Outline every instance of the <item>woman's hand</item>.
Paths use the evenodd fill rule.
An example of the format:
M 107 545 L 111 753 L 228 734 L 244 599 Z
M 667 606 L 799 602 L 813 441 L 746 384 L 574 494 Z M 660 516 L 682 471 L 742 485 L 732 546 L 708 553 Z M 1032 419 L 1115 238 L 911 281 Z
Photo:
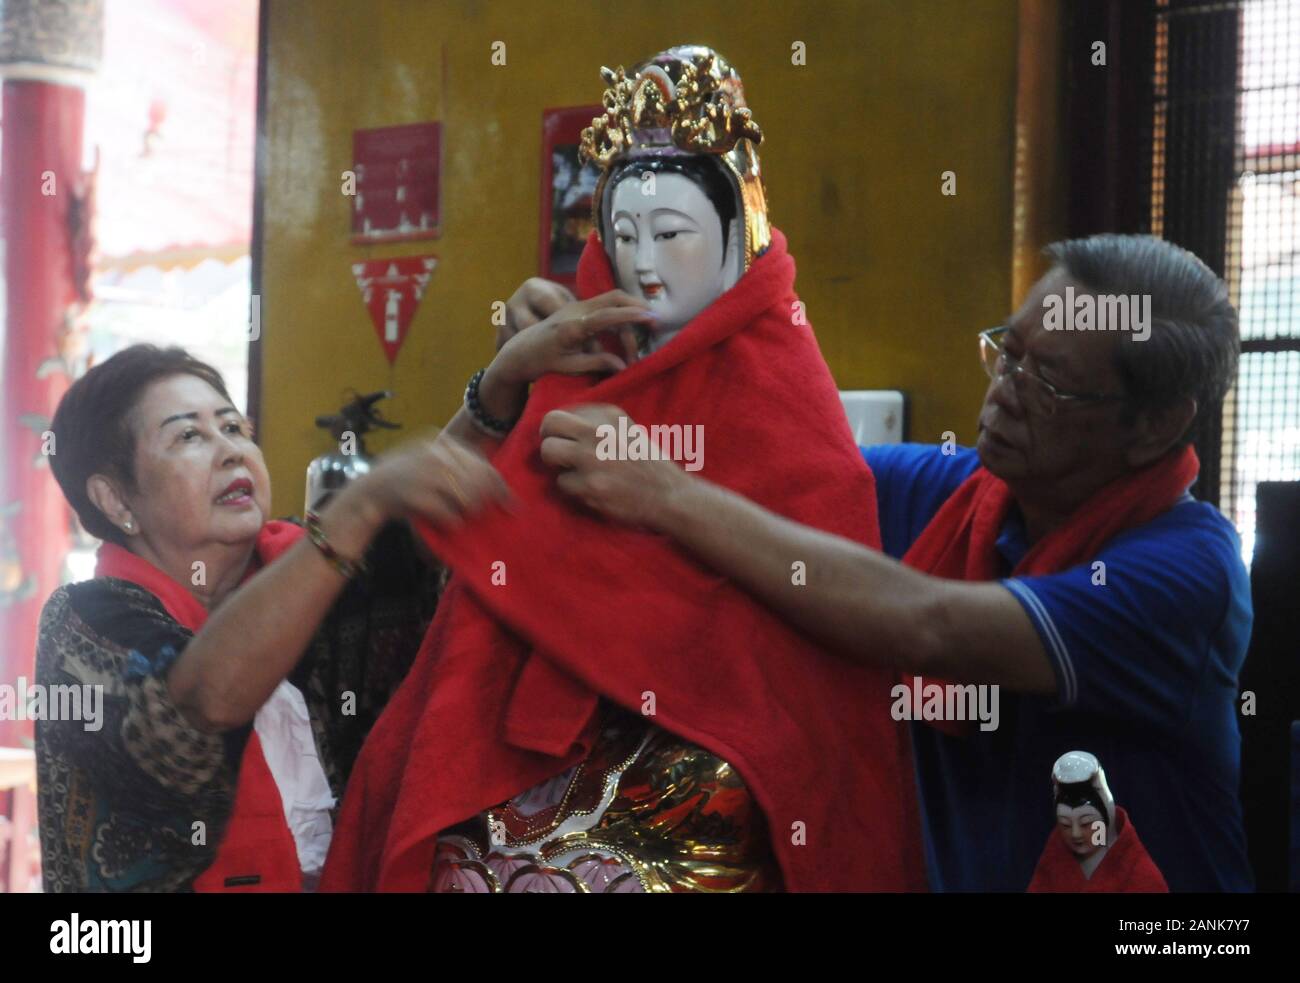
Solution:
M 483 374 L 478 387 L 478 401 L 487 414 L 501 421 L 515 421 L 522 415 L 530 384 L 547 373 L 617 372 L 636 359 L 638 347 L 633 324 L 653 324 L 656 319 L 644 302 L 618 289 L 585 301 L 576 301 L 564 287 L 536 277 L 525 282 L 508 301 L 506 324 L 497 331 L 498 353 Z M 462 405 L 444 430 L 442 439 L 456 438 L 488 451 L 500 438 L 476 428 L 467 409 Z M 625 358 L 603 351 L 597 336 L 604 332 L 617 332 Z
M 511 337 L 495 358 L 488 372 L 502 385 L 524 386 L 549 373 L 573 374 L 620 371 L 637 358 L 637 344 L 633 324 L 654 324 L 656 318 L 644 302 L 621 290 L 613 290 L 589 300 L 565 303 L 546 318 Z M 602 350 L 597 336 L 607 332 L 617 332 L 626 358 Z
M 652 324 L 656 319 L 644 302 L 620 290 L 613 290 L 589 300 L 565 303 L 541 320 L 523 327 L 508 340 L 488 367 L 480 384 L 479 399 L 488 413 L 500 419 L 511 420 L 519 417 L 527 397 L 528 386 L 547 373 L 579 374 L 593 372 L 608 373 L 620 371 L 637 358 L 638 346 L 632 324 Z M 599 343 L 598 336 L 607 332 L 617 332 L 625 358 L 606 352 Z M 564 289 L 541 279 L 524 284 L 522 291 L 531 283 Z M 556 299 L 556 295 L 541 292 L 547 303 Z
M 531 327 L 553 314 L 562 307 L 576 300 L 572 292 L 559 284 L 536 276 L 525 281 L 507 301 L 505 323 L 499 326 L 496 335 L 496 350 L 500 351 L 505 344 L 519 332 Z
M 618 431 L 620 418 L 628 416 L 620 407 L 605 405 L 586 405 L 568 409 L 551 411 L 542 419 L 541 459 L 550 466 L 563 469 L 557 479 L 558 488 L 612 519 L 657 529 L 675 496 L 683 492 L 692 480 L 677 464 L 668 460 L 634 460 L 598 455 L 597 450 L 602 438 L 597 428 L 607 425 Z M 638 426 L 629 419 L 626 428 L 630 435 Z
M 383 454 L 371 471 L 346 487 L 339 497 L 350 495 L 366 504 L 379 525 L 388 520 L 421 517 L 442 528 L 455 527 L 466 517 L 479 511 L 493 501 L 504 504 L 509 501 L 509 491 L 503 479 L 481 454 L 454 438 L 444 435 L 439 439 L 421 437 L 408 440 Z
M 215 611 L 167 674 L 171 697 L 195 726 L 206 731 L 224 731 L 247 724 L 298 660 L 347 581 L 327 562 L 306 536 L 287 553 L 236 590 Z M 371 471 L 347 485 L 321 509 L 320 524 L 332 548 L 346 559 L 362 558 L 376 533 L 389 520 L 422 517 L 441 528 L 453 527 L 492 501 L 508 501 L 508 490 L 502 478 L 479 454 L 444 433 L 437 441 L 427 435 L 406 440 L 381 456 Z

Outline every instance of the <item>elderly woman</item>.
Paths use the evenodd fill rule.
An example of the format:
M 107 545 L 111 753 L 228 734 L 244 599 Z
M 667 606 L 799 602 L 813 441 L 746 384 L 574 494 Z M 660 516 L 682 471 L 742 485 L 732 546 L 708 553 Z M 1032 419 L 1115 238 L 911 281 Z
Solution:
M 45 888 L 49 891 L 294 891 L 313 888 L 329 845 L 333 810 L 362 741 L 415 654 L 436 602 L 436 577 L 401 520 L 416 517 L 444 530 L 507 495 L 500 477 L 479 453 L 497 440 L 481 422 L 518 411 L 530 381 L 543 373 L 621 369 L 621 358 L 594 350 L 596 333 L 646 316 L 643 304 L 613 293 L 559 311 L 506 345 L 473 386 L 475 397 L 436 439 L 411 439 L 383 456 L 371 472 L 345 488 L 304 525 L 268 520 L 271 492 L 267 469 L 248 420 L 234 407 L 219 373 L 180 349 L 135 345 L 93 368 L 68 391 L 55 414 L 53 474 L 86 529 L 103 540 L 94 580 L 57 589 L 42 614 L 37 657 L 40 684 L 102 686 L 103 724 L 92 731 L 78 721 L 41 721 L 36 732 Z M 528 283 L 509 303 L 513 331 L 538 321 L 529 309 L 554 309 L 563 301 Z

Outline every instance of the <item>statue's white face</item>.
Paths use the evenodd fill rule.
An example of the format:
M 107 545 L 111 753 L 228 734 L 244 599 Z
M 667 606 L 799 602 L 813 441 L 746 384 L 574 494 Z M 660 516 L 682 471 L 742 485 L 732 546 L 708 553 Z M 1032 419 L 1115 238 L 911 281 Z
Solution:
M 1062 803 L 1057 805 L 1058 828 L 1067 848 L 1081 860 L 1090 856 L 1106 844 L 1105 820 L 1094 806 L 1088 805 L 1072 807 Z
M 735 283 L 739 276 L 736 249 L 725 249 L 718 213 L 703 191 L 689 178 L 675 173 L 654 173 L 648 176 L 629 175 L 615 186 L 612 199 L 613 261 L 619 288 L 644 299 L 660 320 L 651 348 L 661 345 Z M 728 246 L 735 246 L 736 232 L 734 225 Z

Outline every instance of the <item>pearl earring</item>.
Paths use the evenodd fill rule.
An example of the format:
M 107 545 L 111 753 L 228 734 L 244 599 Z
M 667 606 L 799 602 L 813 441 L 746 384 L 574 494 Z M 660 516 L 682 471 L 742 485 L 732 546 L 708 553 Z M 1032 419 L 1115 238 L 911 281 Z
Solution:
M 134 523 L 132 519 L 127 519 L 124 524 L 125 531 L 129 533 L 134 531 Z

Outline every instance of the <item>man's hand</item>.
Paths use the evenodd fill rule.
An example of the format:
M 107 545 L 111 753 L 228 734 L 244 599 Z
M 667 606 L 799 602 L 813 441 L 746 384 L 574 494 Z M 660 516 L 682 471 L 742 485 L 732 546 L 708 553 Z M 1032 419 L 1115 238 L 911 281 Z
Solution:
M 961 683 L 996 683 L 1020 692 L 1052 694 L 1058 686 L 1042 641 L 1017 597 L 999 581 L 969 583 L 926 575 L 858 542 L 791 521 L 711 481 L 695 477 L 668 460 L 617 460 L 617 441 L 605 441 L 616 454 L 598 454 L 601 426 L 617 427 L 626 412 L 614 405 L 589 405 L 549 412 L 542 421 L 542 461 L 559 469 L 558 487 L 609 518 L 641 525 L 670 538 L 695 557 L 744 588 L 797 629 L 859 663 L 893 672 L 913 672 Z M 792 577 L 792 563 L 804 564 L 810 587 Z
M 557 479 L 558 487 L 594 510 L 616 520 L 654 528 L 667 513 L 670 499 L 687 488 L 692 478 L 673 462 L 666 460 L 619 460 L 617 442 L 606 440 L 615 454 L 597 454 L 602 438 L 598 428 L 608 425 L 617 435 L 620 418 L 628 415 L 618 407 L 607 405 L 586 405 L 568 409 L 551 411 L 544 417 L 541 429 L 541 456 L 545 464 L 562 470 Z M 637 426 L 628 419 L 627 430 L 630 435 Z

